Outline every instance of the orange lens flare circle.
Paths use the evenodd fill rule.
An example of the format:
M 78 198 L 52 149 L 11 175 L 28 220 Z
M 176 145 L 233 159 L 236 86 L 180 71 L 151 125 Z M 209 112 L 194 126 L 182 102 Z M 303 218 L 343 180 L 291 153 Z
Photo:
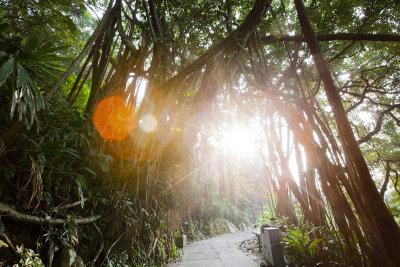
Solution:
M 127 103 L 126 100 L 119 96 L 110 96 L 100 101 L 97 105 L 92 118 L 93 123 L 95 127 L 101 136 L 102 137 L 107 140 L 120 141 L 126 138 L 137 126 L 137 120 L 134 108 L 131 104 Z

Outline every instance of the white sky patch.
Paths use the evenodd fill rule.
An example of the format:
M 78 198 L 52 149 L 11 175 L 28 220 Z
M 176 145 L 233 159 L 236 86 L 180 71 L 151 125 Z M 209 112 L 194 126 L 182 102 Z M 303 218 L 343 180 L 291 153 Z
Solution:
M 372 116 L 370 112 L 364 111 L 359 111 L 358 110 L 357 115 L 364 123 L 374 123 L 375 121 Z
M 311 65 L 313 62 L 313 60 L 311 56 L 306 58 L 305 59 L 304 61 L 308 64 Z
M 139 89 L 137 95 L 137 100 L 136 98 L 138 108 L 141 104 L 145 95 L 148 82 L 147 79 L 141 78 L 143 79 L 139 79 Z
M 355 7 L 353 12 L 356 17 L 359 17 L 359 19 L 363 19 L 365 16 L 364 12 L 361 7 Z
M 137 79 L 135 89 L 138 88 L 138 90 L 136 91 L 134 96 L 130 96 L 132 92 L 129 93 L 129 96 L 128 101 L 130 97 L 135 97 L 136 105 L 137 108 L 139 108 L 142 102 L 145 95 L 148 82 L 147 79 L 141 77 Z M 127 81 L 126 87 L 128 88 L 134 80 L 134 78 L 133 77 L 129 77 Z
M 105 10 L 96 6 L 88 5 L 85 6 L 89 7 L 87 9 L 91 16 L 95 17 L 96 18 L 101 19 L 103 17 Z
M 347 73 L 343 73 L 345 74 L 342 74 L 338 76 L 340 80 L 345 82 L 349 80 L 350 76 L 351 75 Z

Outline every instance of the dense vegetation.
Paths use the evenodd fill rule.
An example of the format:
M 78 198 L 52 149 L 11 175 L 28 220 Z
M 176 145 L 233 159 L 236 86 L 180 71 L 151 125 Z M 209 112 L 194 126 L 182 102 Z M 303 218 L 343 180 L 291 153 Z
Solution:
M 21 1 L 2 0 L 0 4 L 0 195 L 0 264 L 62 266 L 66 263 L 115 266 L 159 266 L 180 256 L 173 239 L 184 232 L 192 240 L 222 233 L 234 228 L 243 229 L 253 223 L 270 223 L 273 216 L 286 230 L 285 251 L 294 266 L 399 266 L 400 228 L 399 149 L 400 105 L 399 101 L 400 5 L 395 1 L 304 1 L 232 0 L 217 1 L 153 0 L 99 0 Z

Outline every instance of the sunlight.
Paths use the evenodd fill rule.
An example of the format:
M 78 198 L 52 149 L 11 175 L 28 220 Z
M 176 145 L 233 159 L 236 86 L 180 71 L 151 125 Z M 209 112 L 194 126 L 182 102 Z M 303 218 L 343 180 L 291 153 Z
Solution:
M 223 150 L 232 154 L 236 155 L 240 155 L 249 156 L 252 154 L 256 153 L 256 140 L 257 134 L 255 129 L 236 126 L 222 133 L 222 139 L 220 143 Z

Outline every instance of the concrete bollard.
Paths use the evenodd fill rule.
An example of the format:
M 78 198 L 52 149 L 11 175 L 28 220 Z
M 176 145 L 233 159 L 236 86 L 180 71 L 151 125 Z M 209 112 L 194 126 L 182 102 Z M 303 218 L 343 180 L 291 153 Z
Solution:
M 280 243 L 280 229 L 278 228 L 271 227 L 267 227 L 265 228 L 261 228 L 261 234 L 262 246 L 263 254 L 267 261 L 275 267 L 283 267 L 285 266 L 284 262 L 282 245 Z
M 183 235 L 176 238 L 176 245 L 178 248 L 182 248 L 187 245 L 187 236 L 185 235 Z

